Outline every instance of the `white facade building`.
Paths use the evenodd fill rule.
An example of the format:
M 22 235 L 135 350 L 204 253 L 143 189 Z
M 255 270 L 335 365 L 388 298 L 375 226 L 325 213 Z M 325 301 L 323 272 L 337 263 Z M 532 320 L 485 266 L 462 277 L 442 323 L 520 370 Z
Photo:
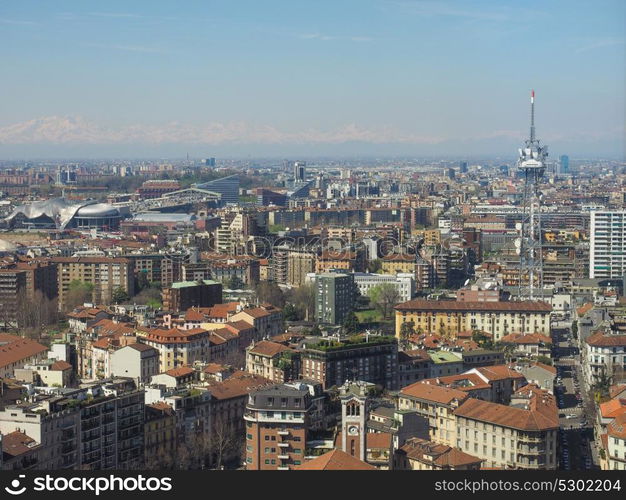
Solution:
M 626 211 L 592 211 L 590 225 L 590 263 L 589 268 L 590 278 L 622 278 L 626 273 Z

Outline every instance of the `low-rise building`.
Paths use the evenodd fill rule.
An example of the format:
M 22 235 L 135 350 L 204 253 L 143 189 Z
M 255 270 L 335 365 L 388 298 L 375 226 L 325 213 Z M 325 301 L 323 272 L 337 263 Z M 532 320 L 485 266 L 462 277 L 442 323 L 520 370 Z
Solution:
M 411 438 L 401 447 L 394 453 L 394 470 L 479 470 L 483 460 L 460 450 L 446 445 L 436 443 L 418 438 Z
M 509 406 L 470 398 L 454 411 L 457 432 L 456 447 L 466 453 L 470 453 L 483 460 L 486 467 L 533 470 L 542 469 L 555 470 L 558 466 L 557 448 L 559 423 L 557 406 L 553 395 L 533 386 L 528 386 L 516 394 Z

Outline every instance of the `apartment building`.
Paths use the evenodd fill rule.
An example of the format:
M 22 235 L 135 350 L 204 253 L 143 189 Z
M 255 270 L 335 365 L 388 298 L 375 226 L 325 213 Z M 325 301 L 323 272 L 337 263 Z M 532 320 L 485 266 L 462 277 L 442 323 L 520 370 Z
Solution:
M 54 389 L 45 392 L 39 391 L 29 402 L 6 406 L 0 413 L 0 433 L 5 434 L 19 430 L 41 445 L 37 468 L 43 469 L 124 470 L 141 468 L 144 462 L 143 443 L 144 393 L 126 380 L 118 379 L 73 390 Z
M 105 305 L 111 303 L 113 292 L 120 287 L 130 296 L 134 295 L 134 278 L 132 262 L 128 259 L 124 258 L 90 257 L 55 257 L 50 260 L 58 266 L 58 294 L 59 310 L 65 310 L 71 282 L 76 281 L 93 285 L 91 302 Z
M 486 467 L 533 470 L 542 469 L 555 470 L 558 466 L 557 448 L 559 423 L 557 406 L 553 395 L 529 384 L 516 393 L 508 406 L 472 398 L 468 399 L 453 412 L 456 422 L 456 447 L 483 460 Z
M 249 346 L 246 350 L 246 372 L 261 376 L 278 383 L 283 383 L 298 378 L 300 371 L 299 355 L 293 348 L 271 341 L 260 341 Z
M 182 330 L 174 328 L 170 329 L 141 329 L 136 332 L 141 342 L 156 349 L 159 354 L 159 372 L 161 373 L 174 368 L 192 365 L 195 361 L 209 362 L 209 331 L 202 329 L 196 329 Z
M 357 339 L 353 339 L 341 341 L 321 340 L 317 344 L 307 345 L 300 351 L 302 378 L 320 382 L 325 389 L 335 386 L 340 386 L 347 380 L 360 380 L 380 385 L 390 390 L 396 390 L 398 382 L 398 348 L 396 340 L 392 337 L 380 336 L 362 336 Z
M 263 304 L 258 307 L 245 308 L 230 317 L 229 321 L 233 323 L 243 321 L 253 326 L 255 330 L 255 339 L 259 340 L 272 337 L 283 333 L 283 319 L 282 310 L 269 304 Z
M 338 325 L 342 323 L 347 315 L 353 310 L 354 306 L 355 295 L 354 274 L 347 274 L 330 272 L 330 273 L 317 274 L 315 278 L 316 294 L 316 319 L 318 323 Z
M 249 396 L 244 417 L 246 424 L 246 469 L 251 470 L 289 470 L 303 463 L 306 449 L 308 425 L 310 417 L 309 413 L 312 409 L 311 397 L 309 391 L 284 385 L 277 385 L 252 392 Z
M 4 333 L 0 333 L 0 378 L 14 378 L 15 370 L 23 368 L 26 365 L 34 365 L 45 359 L 48 348 L 32 340 L 22 337 Z
M 626 413 L 622 413 L 622 414 L 613 419 L 613 421 L 607 425 L 606 443 L 607 461 L 609 470 L 626 470 Z
M 590 231 L 589 278 L 623 278 L 626 273 L 626 211 L 602 211 L 591 211 Z
M 552 306 L 544 302 L 526 301 L 512 302 L 472 302 L 440 301 L 416 299 L 396 306 L 396 337 L 400 335 L 402 323 L 413 321 L 416 330 L 440 335 L 444 337 L 455 338 L 460 332 L 478 330 L 485 332 L 491 335 L 494 341 L 498 341 L 503 337 L 511 333 L 537 333 L 550 336 L 550 314 Z
M 626 370 L 626 335 L 614 333 L 610 331 L 597 331 L 586 339 L 584 348 L 582 352 L 583 356 L 583 371 L 589 385 L 595 384 L 603 375 L 607 377 L 613 377 L 616 381 L 623 378 Z
M 185 311 L 193 307 L 200 308 L 209 307 L 222 302 L 222 284 L 218 282 L 210 280 L 201 280 L 197 281 L 191 281 L 175 282 L 169 287 L 162 289 L 163 310 L 176 312 Z
M 454 411 L 466 401 L 469 397 L 467 393 L 456 389 L 421 382 L 417 382 L 402 389 L 398 397 L 398 410 L 410 410 L 428 419 L 430 439 L 436 443 L 451 446 L 456 445 L 456 422 Z

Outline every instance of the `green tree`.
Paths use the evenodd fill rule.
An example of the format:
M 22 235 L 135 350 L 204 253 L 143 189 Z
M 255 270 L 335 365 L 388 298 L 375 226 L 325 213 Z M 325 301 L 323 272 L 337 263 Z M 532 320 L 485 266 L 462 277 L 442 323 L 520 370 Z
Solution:
M 283 315 L 285 320 L 288 321 L 297 321 L 301 318 L 298 310 L 295 305 L 291 303 L 287 303 L 284 308 L 283 311 Z
M 116 304 L 120 304 L 126 302 L 130 300 L 130 297 L 126 291 L 121 287 L 118 287 L 113 291 L 112 296 L 112 301 Z
M 350 334 L 358 333 L 360 324 L 358 318 L 354 312 L 355 311 L 350 311 L 346 316 L 342 324 L 345 333 Z
M 384 319 L 388 319 L 390 316 L 394 306 L 400 302 L 400 296 L 396 287 L 390 283 L 384 283 L 373 287 L 368 291 L 368 295 L 372 304 L 380 312 Z
M 79 280 L 73 280 L 69 285 L 65 303 L 65 308 L 68 312 L 87 302 L 91 302 L 93 299 L 93 295 L 94 285 L 91 283 L 83 282 Z
M 258 301 L 262 303 L 266 302 L 272 304 L 273 306 L 282 308 L 285 304 L 285 298 L 282 291 L 279 286 L 274 283 L 265 281 L 259 283 L 255 289 Z
M 224 283 L 227 288 L 232 290 L 235 289 L 241 289 L 245 287 L 244 283 L 240 278 L 236 276 L 232 276 Z
M 316 289 L 314 283 L 305 283 L 296 289 L 293 294 L 293 302 L 299 311 L 301 316 L 305 321 L 309 321 L 313 319 L 315 314 Z
M 613 377 L 607 374 L 607 370 L 603 367 L 596 381 L 592 386 L 596 394 L 596 399 L 599 400 L 608 396 L 610 388 L 613 382 Z
M 136 288 L 138 292 L 140 292 L 144 289 L 150 287 L 150 283 L 147 276 L 147 272 L 145 271 L 141 271 L 137 274 L 136 283 Z
M 309 334 L 313 336 L 321 336 L 322 334 L 322 332 L 318 324 L 315 324 L 311 330 L 310 330 Z
M 367 263 L 367 271 L 371 273 L 379 273 L 382 269 L 382 261 L 379 259 L 375 259 L 370 261 Z

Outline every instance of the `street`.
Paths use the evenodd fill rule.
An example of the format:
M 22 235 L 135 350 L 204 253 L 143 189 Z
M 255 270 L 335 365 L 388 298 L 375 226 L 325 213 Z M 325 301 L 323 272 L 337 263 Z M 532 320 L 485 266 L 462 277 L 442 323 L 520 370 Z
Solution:
M 561 465 L 562 470 L 586 470 L 598 468 L 598 459 L 594 442 L 593 429 L 594 416 L 590 411 L 591 405 L 586 404 L 587 393 L 580 385 L 584 383 L 580 363 L 580 355 L 576 340 L 572 337 L 571 321 L 552 322 L 553 357 L 557 371 L 557 378 L 555 382 L 555 393 L 559 410 L 560 432 L 559 440 Z

